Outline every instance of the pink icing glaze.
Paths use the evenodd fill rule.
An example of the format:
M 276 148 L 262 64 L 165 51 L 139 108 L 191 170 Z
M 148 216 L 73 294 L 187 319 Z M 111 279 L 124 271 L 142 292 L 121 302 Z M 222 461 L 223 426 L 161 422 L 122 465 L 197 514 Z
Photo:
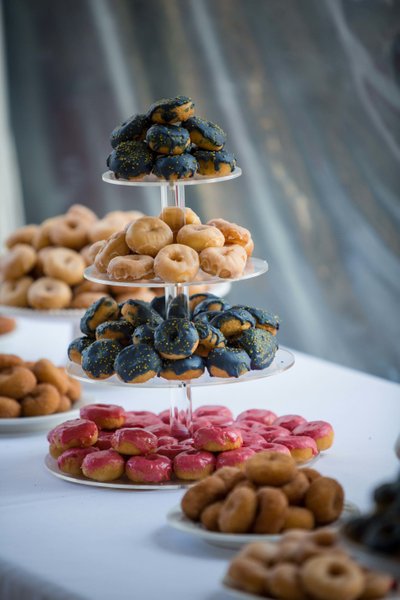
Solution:
M 179 454 L 185 451 L 191 450 L 195 449 L 191 445 L 171 444 L 169 445 L 162 446 L 157 449 L 157 453 L 167 457 L 171 459 L 173 459 Z
M 181 445 L 192 445 L 193 447 L 194 442 L 193 437 L 191 437 L 179 441 L 178 443 Z
M 113 450 L 104 450 L 89 454 L 83 459 L 82 466 L 82 470 L 87 477 L 95 476 L 104 469 L 108 469 L 114 471 L 114 476 L 119 477 L 123 472 L 125 462 L 122 456 L 117 452 Z
M 123 454 L 134 455 L 142 455 L 151 453 L 156 451 L 157 447 L 157 436 L 152 433 L 140 428 L 121 428 L 113 434 L 111 442 L 113 448 L 117 451 Z
M 91 404 L 80 408 L 80 414 L 81 418 L 88 419 L 95 422 L 99 428 L 111 429 L 119 427 L 123 425 L 125 420 L 125 411 L 121 406 L 109 404 Z
M 263 409 L 249 409 L 239 414 L 236 420 L 239 421 L 243 420 L 248 421 L 254 421 L 259 422 L 265 425 L 272 425 L 277 417 L 277 415 L 271 411 Z
M 58 448 L 68 449 L 74 447 L 85 447 L 93 445 L 96 443 L 98 435 L 98 429 L 96 424 L 92 421 L 84 419 L 73 419 L 65 422 L 59 425 L 49 433 L 50 440 L 49 441 Z
M 295 450 L 310 449 L 312 452 L 313 457 L 318 454 L 318 450 L 315 441 L 311 437 L 305 436 L 299 436 L 291 435 L 289 436 L 283 436 L 279 437 L 279 444 L 286 446 L 290 450 Z
M 245 431 L 241 431 L 242 438 L 243 442 L 243 447 L 249 447 L 251 446 L 252 448 L 259 447 L 261 450 L 267 444 L 266 440 L 260 435 L 255 433 Z
M 261 449 L 256 449 L 256 451 L 263 451 L 278 452 L 283 454 L 290 455 L 290 451 L 285 445 L 278 443 L 267 443 L 267 441 L 265 447 L 260 450 Z
M 145 457 L 141 456 L 134 456 L 129 459 L 126 464 L 125 471 L 128 478 L 133 481 L 139 483 L 157 483 L 170 480 L 172 473 L 172 462 L 168 457 L 157 454 L 153 454 Z
M 88 454 L 95 452 L 99 452 L 99 449 L 95 447 L 90 447 L 86 448 L 72 448 L 65 451 L 61 454 L 57 460 L 58 467 L 61 471 L 70 473 L 75 472 L 76 474 L 80 474 L 80 471 L 83 460 Z
M 171 432 L 170 427 L 169 425 L 161 422 L 153 425 L 146 426 L 145 429 L 158 437 L 165 436 L 169 436 Z
M 101 430 L 103 431 L 99 431 L 98 438 L 96 443 L 95 446 L 101 450 L 106 450 L 111 448 L 111 439 L 114 433 L 114 431 L 107 431 Z
M 292 431 L 297 427 L 302 424 L 307 422 L 306 419 L 299 415 L 294 415 L 290 414 L 288 415 L 284 415 L 279 417 L 274 421 L 273 425 L 278 426 L 282 426 L 290 431 Z
M 232 421 L 233 419 L 233 415 L 231 411 L 228 407 L 216 405 L 204 405 L 199 407 L 194 411 L 193 415 L 194 419 L 205 417 L 214 416 L 220 416 Z
M 290 431 L 288 429 L 278 426 L 269 426 L 264 428 L 266 429 L 261 433 L 260 431 L 260 435 L 268 442 L 272 442 L 276 440 L 277 438 L 290 435 Z
M 216 451 L 232 450 L 233 449 L 242 446 L 242 439 L 241 432 L 235 429 L 225 428 L 214 426 L 197 429 L 193 435 L 194 445 L 195 449 L 200 449 Z
M 312 437 L 315 440 L 319 439 L 332 434 L 333 430 L 332 426 L 328 422 L 322 421 L 310 421 L 310 422 L 302 424 L 295 428 L 292 433 L 297 436 L 299 435 Z
M 233 420 L 223 415 L 211 415 L 203 417 L 194 419 L 194 427 L 198 428 L 203 427 L 214 426 L 212 425 L 223 427 L 227 427 L 233 424 Z
M 158 417 L 160 418 L 162 422 L 169 424 L 170 420 L 170 410 L 168 409 L 165 410 L 159 413 Z
M 160 436 L 158 439 L 158 445 L 159 447 L 167 445 L 176 444 L 178 444 L 178 440 L 172 436 L 164 435 L 165 436 Z
M 215 467 L 216 460 L 214 456 L 211 452 L 195 450 L 188 450 L 178 454 L 174 459 L 174 470 L 176 473 L 192 475 L 196 478 L 200 478 L 205 473 L 212 472 Z
M 147 411 L 127 411 L 126 414 L 124 427 L 141 427 L 143 428 L 152 425 L 161 424 L 161 419 L 157 415 L 151 412 Z
M 255 450 L 249 447 L 245 447 L 221 453 L 217 456 L 216 468 L 218 471 L 218 469 L 226 466 L 239 467 L 251 456 L 255 454 Z

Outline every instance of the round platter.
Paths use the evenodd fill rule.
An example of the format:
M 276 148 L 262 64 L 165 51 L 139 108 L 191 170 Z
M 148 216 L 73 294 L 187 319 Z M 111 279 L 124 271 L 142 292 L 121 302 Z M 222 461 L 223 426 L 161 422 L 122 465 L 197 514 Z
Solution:
M 128 281 L 117 281 L 112 279 L 105 273 L 100 273 L 92 266 L 86 268 L 84 275 L 86 279 L 95 283 L 120 286 L 124 287 L 157 287 L 164 288 L 168 286 L 173 286 L 178 284 L 165 282 L 158 278 L 146 280 Z M 229 279 L 228 282 L 240 281 L 256 277 L 268 271 L 268 263 L 264 260 L 256 258 L 251 258 L 247 260 L 245 269 L 241 277 L 234 279 Z M 228 279 L 222 279 L 218 277 L 209 275 L 199 270 L 202 279 L 185 282 L 178 285 L 187 286 L 218 284 L 226 283 Z
M 244 545 L 253 542 L 274 542 L 279 540 L 283 536 L 280 534 L 228 534 L 217 532 L 209 531 L 203 528 L 201 524 L 189 520 L 183 513 L 179 505 L 167 512 L 167 520 L 170 526 L 174 528 L 202 539 L 210 544 L 234 550 L 238 549 Z M 359 510 L 352 502 L 345 502 L 343 511 L 341 517 L 329 526 L 332 527 L 339 527 L 346 519 L 359 515 Z
M 82 485 L 112 489 L 137 490 L 174 490 L 186 488 L 193 484 L 193 482 L 174 480 L 168 482 L 156 484 L 135 484 L 127 479 L 123 478 L 110 482 L 100 482 L 88 479 L 84 476 L 72 476 L 62 472 L 58 467 L 57 462 L 50 455 L 46 455 L 44 464 L 47 470 L 54 476 L 70 483 Z
M 30 308 L 0 305 L 0 310 L 3 315 L 18 317 L 25 317 L 30 319 L 45 320 L 50 319 L 66 321 L 72 319 L 76 320 L 81 318 L 85 312 L 85 309 L 65 309 L 41 310 Z
M 197 174 L 193 177 L 188 179 L 182 179 L 170 182 L 159 178 L 154 175 L 149 175 L 137 180 L 131 181 L 115 177 L 115 175 L 111 170 L 103 173 L 102 178 L 105 182 L 116 185 L 135 186 L 168 186 L 173 187 L 175 184 L 181 186 L 195 185 L 211 183 L 218 183 L 237 178 L 242 174 L 242 170 L 237 166 L 229 175 L 217 177 L 210 177 Z
M 92 379 L 87 376 L 80 366 L 73 362 L 69 362 L 66 368 L 68 374 L 80 381 L 88 383 L 136 388 L 144 387 L 149 388 L 172 388 L 181 387 L 189 383 L 193 387 L 211 385 L 220 385 L 224 384 L 246 382 L 267 377 L 272 376 L 285 371 L 292 367 L 295 361 L 293 354 L 288 350 L 283 348 L 279 348 L 271 365 L 265 369 L 249 371 L 248 373 L 238 378 L 227 378 L 211 377 L 208 373 L 204 373 L 201 377 L 189 381 L 169 380 L 157 377 L 151 379 L 141 384 L 133 384 L 125 383 L 118 379 L 115 375 L 107 379 Z

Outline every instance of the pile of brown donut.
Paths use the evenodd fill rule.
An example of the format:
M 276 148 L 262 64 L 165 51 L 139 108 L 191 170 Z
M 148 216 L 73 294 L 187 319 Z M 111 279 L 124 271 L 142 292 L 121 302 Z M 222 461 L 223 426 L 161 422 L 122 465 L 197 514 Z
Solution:
M 94 257 L 94 265 L 97 271 L 108 274 L 111 279 L 118 281 L 131 281 L 151 279 L 157 277 L 162 281 L 174 283 L 182 283 L 196 280 L 200 269 L 208 275 L 231 279 L 239 278 L 243 273 L 248 257 L 252 255 L 254 245 L 250 232 L 241 226 L 219 218 L 210 220 L 207 224 L 201 224 L 200 217 L 189 208 L 168 207 L 163 209 L 159 217 L 144 216 L 136 220 L 127 227 L 112 235 L 108 240 L 94 244 L 90 250 L 90 255 Z
M 35 362 L 25 361 L 18 356 L 10 354 L 0 354 L 0 419 L 23 417 L 33 417 L 65 412 L 71 410 L 73 404 L 79 400 L 81 393 L 80 383 L 68 376 L 63 367 L 57 367 L 50 361 L 46 359 L 41 359 Z
M 292 531 L 287 533 L 276 543 L 250 543 L 241 550 L 230 563 L 224 582 L 227 586 L 260 596 L 282 600 L 371 600 L 383 598 L 397 585 L 391 576 L 374 570 L 370 570 L 358 564 L 338 543 L 337 534 L 329 529 L 323 529 L 313 532 Z
M 332 523 L 340 517 L 344 504 L 344 492 L 342 486 L 334 479 L 322 476 L 318 471 L 307 467 L 299 469 L 291 456 L 273 452 L 262 451 L 248 458 L 242 469 L 231 467 L 225 467 L 190 488 L 182 498 L 181 506 L 184 513 L 190 520 L 199 521 L 207 530 L 233 534 L 247 533 L 264 534 L 276 534 L 289 529 L 300 529 L 309 530 Z

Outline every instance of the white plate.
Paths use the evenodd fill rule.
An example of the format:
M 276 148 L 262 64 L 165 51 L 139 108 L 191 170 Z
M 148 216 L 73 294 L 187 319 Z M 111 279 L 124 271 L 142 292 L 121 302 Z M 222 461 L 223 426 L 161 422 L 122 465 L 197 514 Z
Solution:
M 189 520 L 183 513 L 179 505 L 167 512 L 167 521 L 174 528 L 196 536 L 213 545 L 235 550 L 246 544 L 253 542 L 272 542 L 280 540 L 283 534 L 228 534 L 209 531 L 203 528 L 201 524 Z M 345 502 L 343 512 L 340 518 L 329 526 L 334 527 L 341 525 L 345 519 L 359 515 L 359 510 L 353 503 Z
M 45 458 L 45 466 L 52 475 L 68 482 L 87 486 L 114 489 L 137 490 L 176 490 L 190 487 L 194 483 L 192 482 L 182 481 L 176 480 L 163 483 L 153 484 L 136 484 L 125 478 L 118 479 L 111 482 L 100 482 L 88 479 L 84 476 L 78 477 L 72 476 L 62 472 L 58 467 L 57 462 L 49 454 Z
M 45 431 L 49 430 L 58 424 L 70 419 L 77 418 L 80 408 L 85 405 L 94 402 L 94 397 L 85 395 L 74 404 L 72 409 L 68 411 L 44 416 L 30 417 L 24 417 L 9 419 L 0 419 L 0 434 L 21 433 L 28 433 L 40 431 Z
M 51 319 L 64 321 L 75 320 L 79 320 L 84 314 L 86 309 L 64 309 L 40 310 L 31 308 L 0 305 L 0 311 L 4 316 L 23 317 L 40 320 L 47 320 Z

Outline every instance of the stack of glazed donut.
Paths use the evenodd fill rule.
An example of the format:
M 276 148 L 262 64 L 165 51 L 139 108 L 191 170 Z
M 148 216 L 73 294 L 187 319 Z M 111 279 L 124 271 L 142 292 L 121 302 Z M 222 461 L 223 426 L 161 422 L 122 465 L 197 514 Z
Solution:
M 334 479 L 322 476 L 319 472 L 307 467 L 298 469 L 292 457 L 276 452 L 261 451 L 246 460 L 242 469 L 231 467 L 224 467 L 197 483 L 186 492 L 181 501 L 182 511 L 188 519 L 200 523 L 207 530 L 224 533 L 237 534 L 249 533 L 262 534 L 277 534 L 290 529 L 299 529 L 310 530 L 333 523 L 341 516 L 344 504 L 344 492 L 342 486 Z
M 18 356 L 10 354 L 0 354 L 0 419 L 42 416 L 69 411 L 79 399 L 81 394 L 80 384 L 68 376 L 64 368 L 55 366 L 50 360 L 42 359 L 35 362 L 27 362 Z
M 236 557 L 231 561 L 224 582 L 230 587 L 253 594 L 257 597 L 266 597 L 287 600 L 377 600 L 385 597 L 396 584 L 392 577 L 383 573 L 365 568 L 357 563 L 340 544 L 336 533 L 329 529 L 312 532 L 296 531 L 286 533 L 277 543 L 253 543 L 246 545 Z
M 56 444 L 52 432 L 49 436 L 50 454 L 58 461 L 59 469 L 72 475 L 84 475 L 92 479 L 111 481 L 125 473 L 130 480 L 139 483 L 158 483 L 175 477 L 187 481 L 199 480 L 224 467 L 243 468 L 245 461 L 260 452 L 278 453 L 290 458 L 291 451 L 287 445 L 271 442 L 285 430 L 278 426 L 274 427 L 261 424 L 277 419 L 276 415 L 270 411 L 253 410 L 240 414 L 234 422 L 232 413 L 227 407 L 210 405 L 198 407 L 194 412 L 192 434 L 185 432 L 173 433 L 170 424 L 169 409 L 157 414 L 147 411 L 125 411 L 121 406 L 92 404 L 84 407 L 80 412 L 81 419 L 70 421 L 56 428 L 57 432 L 68 430 L 68 447 L 62 443 Z M 117 452 L 130 463 L 121 474 L 119 469 L 109 471 L 108 458 L 119 461 L 116 457 Z M 93 452 L 104 451 L 87 460 L 84 465 L 77 459 L 87 456 L 80 450 L 91 447 Z M 85 464 L 92 461 L 99 461 L 108 468 L 95 473 Z M 327 448 L 327 437 L 320 436 L 317 441 Z M 140 466 L 141 472 L 140 476 L 132 470 L 135 463 Z M 71 453 L 63 454 L 72 448 L 75 448 L 71 467 Z M 90 431 L 89 441 L 79 434 Z M 251 431 L 245 431 L 244 424 L 256 427 Z M 299 482 L 304 491 L 305 483 L 304 476 Z M 307 460 L 310 455 L 303 454 L 301 460 Z M 255 422 L 249 419 L 255 416 L 260 420 Z M 299 455 L 291 454 L 296 460 L 300 461 Z M 325 427 L 332 429 L 326 422 Z
M 164 318 L 164 297 L 159 297 L 148 303 L 138 300 L 129 300 L 119 305 L 113 298 L 104 297 L 93 304 L 81 319 L 81 331 L 85 335 L 72 341 L 68 349 L 68 355 L 71 361 L 81 365 L 87 376 L 94 379 L 106 379 L 115 374 L 125 383 L 142 383 L 156 376 L 172 380 L 188 380 L 198 378 L 207 370 L 211 377 L 237 378 L 253 370 L 266 369 L 272 362 L 278 347 L 276 336 L 280 318 L 263 310 L 241 305 L 230 307 L 226 301 L 211 294 L 206 293 L 190 296 L 190 319 L 186 318 L 185 295 L 177 296 L 170 305 L 168 318 Z
M 184 95 L 169 99 L 161 99 L 151 105 L 147 113 L 132 116 L 114 129 L 111 135 L 111 144 L 113 149 L 107 160 L 107 165 L 117 178 L 134 181 L 152 174 L 161 179 L 171 181 L 190 178 L 197 174 L 216 177 L 227 175 L 234 170 L 236 163 L 234 155 L 225 150 L 226 134 L 218 125 L 199 117 L 194 116 L 194 102 Z
M 111 280 L 126 282 L 151 279 L 156 277 L 165 282 L 172 283 L 182 283 L 194 281 L 200 276 L 204 279 L 204 273 L 222 278 L 235 279 L 243 274 L 247 260 L 252 254 L 254 246 L 250 232 L 242 226 L 220 219 L 214 219 L 202 225 L 200 219 L 190 208 L 166 207 L 158 217 L 145 216 L 138 219 L 122 230 L 113 234 L 108 240 L 94 244 L 89 251 L 94 258 L 94 266 L 99 273 L 107 273 Z

